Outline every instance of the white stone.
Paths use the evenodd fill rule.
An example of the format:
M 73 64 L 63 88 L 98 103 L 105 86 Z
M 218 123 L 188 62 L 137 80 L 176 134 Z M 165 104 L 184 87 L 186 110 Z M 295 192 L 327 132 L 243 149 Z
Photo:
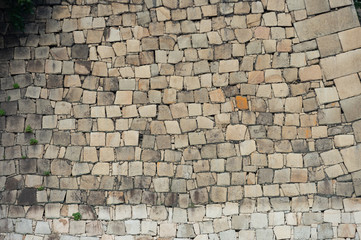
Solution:
M 246 156 L 244 155 L 249 155 L 255 151 L 256 151 L 256 144 L 254 140 L 246 140 L 240 143 L 240 149 L 241 155 Z

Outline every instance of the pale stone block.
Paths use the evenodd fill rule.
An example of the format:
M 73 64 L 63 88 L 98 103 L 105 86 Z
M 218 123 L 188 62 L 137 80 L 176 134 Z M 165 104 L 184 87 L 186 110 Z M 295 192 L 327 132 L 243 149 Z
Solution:
M 255 151 L 256 151 L 256 142 L 253 140 L 246 140 L 240 143 L 240 149 L 241 155 L 246 156 L 244 155 L 249 155 Z
M 344 99 L 350 97 L 356 96 L 361 94 L 361 83 L 359 78 L 357 74 L 353 74 L 351 75 L 335 79 L 334 81 L 336 85 L 337 90 L 340 97 L 340 99 Z
M 156 117 L 157 111 L 157 106 L 155 105 L 147 105 L 149 106 L 145 106 L 139 107 L 138 111 L 141 117 L 148 117 L 153 118 L 151 117 Z
M 226 135 L 226 140 L 235 140 L 240 141 L 238 140 L 243 140 L 245 139 L 245 135 L 247 130 L 247 127 L 244 125 L 229 125 L 227 126 Z
M 359 23 L 357 19 L 357 15 L 354 9 L 350 7 L 346 7 L 335 11 L 323 14 L 295 23 L 295 29 L 299 38 L 301 42 L 314 38 L 327 35 L 347 29 L 354 27 L 358 27 Z M 328 25 L 318 24 L 321 22 L 328 22 Z M 342 24 L 337 19 L 343 19 Z
M 287 239 L 291 238 L 291 227 L 289 226 L 277 226 L 275 227 L 274 228 L 274 232 L 276 236 L 277 239 Z
M 335 146 L 337 147 L 341 147 L 352 146 L 354 144 L 355 140 L 353 135 L 336 135 L 334 138 Z
M 356 145 L 358 146 L 355 146 L 344 149 L 341 150 L 341 153 L 344 160 L 345 165 L 348 171 L 351 172 L 357 171 L 361 169 L 361 162 L 359 161 L 358 160 L 359 156 L 361 156 L 361 145 Z
M 316 88 L 315 90 L 317 97 L 318 101 L 320 105 L 325 104 L 332 102 L 338 101 L 339 99 L 336 88 L 334 87 L 330 87 L 326 88 Z
M 168 134 L 181 134 L 181 131 L 179 125 L 177 121 L 165 121 L 165 126 Z
M 239 61 L 237 60 L 221 60 L 219 66 L 219 73 L 223 73 L 230 72 L 238 71 L 239 69 Z
M 146 66 L 135 67 L 135 77 L 140 78 L 150 78 L 151 76 L 151 74 L 150 65 L 144 65 Z
M 124 131 L 122 134 L 122 139 L 124 140 L 124 144 L 128 146 L 136 146 L 138 145 L 139 137 L 139 132 L 137 131 Z
M 117 91 L 115 99 L 114 104 L 124 105 L 128 105 L 132 104 L 133 96 L 133 91 Z
M 170 10 L 164 7 L 160 7 L 156 9 L 157 18 L 159 22 L 170 20 L 171 16 L 170 14 Z
M 90 133 L 90 146 L 105 146 L 105 133 L 99 132 L 94 132 Z
M 93 168 L 91 174 L 94 175 L 109 175 L 109 164 L 107 163 L 96 163 Z

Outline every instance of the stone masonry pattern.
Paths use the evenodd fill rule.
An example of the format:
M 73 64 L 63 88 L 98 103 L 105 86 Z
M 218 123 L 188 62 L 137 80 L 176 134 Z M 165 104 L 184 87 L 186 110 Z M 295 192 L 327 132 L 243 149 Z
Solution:
M 361 239 L 361 26 L 352 0 L 108 0 L 37 0 L 34 15 L 28 18 L 23 33 L 14 31 L 9 24 L 8 9 L 0 4 L 0 115 L 0 240 L 157 240 L 325 239 Z M 80 213 L 82 219 L 76 220 L 73 213 Z

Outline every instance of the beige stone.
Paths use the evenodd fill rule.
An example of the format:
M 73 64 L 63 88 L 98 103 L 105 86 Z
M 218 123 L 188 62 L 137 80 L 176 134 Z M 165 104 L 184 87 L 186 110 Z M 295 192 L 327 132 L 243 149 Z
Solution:
M 253 34 L 251 30 L 249 29 L 236 29 L 235 31 L 235 35 L 237 39 L 240 43 L 245 43 L 252 39 Z
M 359 39 L 361 36 L 361 28 L 359 27 L 348 30 L 338 33 L 339 38 L 341 43 L 342 48 L 344 52 L 360 48 L 361 46 L 360 42 L 356 40 Z
M 321 69 L 319 65 L 312 65 L 312 66 L 300 68 L 299 72 L 299 76 L 301 81 L 309 81 L 322 79 L 322 74 Z
M 148 65 L 144 65 L 146 66 L 136 67 L 135 68 L 135 77 L 140 78 L 149 78 L 151 77 L 151 73 L 150 66 Z
M 105 133 L 99 132 L 92 132 L 90 135 L 90 146 L 105 146 Z
M 334 55 L 339 53 L 342 51 L 341 47 L 340 40 L 337 34 L 331 34 L 333 35 L 328 35 L 321 37 L 317 38 L 317 42 L 319 51 L 320 51 L 320 55 L 323 57 Z
M 104 77 L 108 76 L 107 66 L 105 62 L 94 62 L 92 73 L 95 76 L 100 76 Z
M 225 97 L 223 91 L 220 89 L 216 89 L 218 90 L 214 90 L 210 92 L 209 91 L 209 95 L 211 102 L 217 103 L 224 102 L 225 102 Z
M 315 38 L 327 35 L 354 27 L 358 27 L 359 25 L 357 14 L 354 8 L 346 7 L 335 11 L 318 15 L 312 18 L 307 19 L 303 21 L 295 22 L 294 26 L 300 41 L 306 41 Z M 323 22 L 327 22 L 327 24 L 318 24 Z M 339 21 L 340 18 L 343 21 Z
M 157 8 L 156 11 L 158 21 L 165 21 L 170 20 L 171 17 L 170 12 L 167 8 L 161 7 L 159 8 Z
M 122 134 L 122 139 L 124 140 L 124 144 L 127 146 L 134 146 L 138 145 L 139 137 L 139 132 L 137 131 L 124 131 Z
M 338 94 L 335 87 L 330 87 L 328 88 L 316 88 L 315 90 L 319 104 L 325 104 L 337 101 L 339 100 Z
M 361 145 L 357 145 L 349 148 L 343 149 L 341 150 L 341 154 L 344 160 L 345 165 L 348 171 L 351 172 L 357 171 L 361 169 L 361 162 L 357 160 L 360 158 L 359 157 L 361 154 Z
M 132 104 L 133 96 L 133 92 L 131 91 L 117 91 L 116 96 L 114 102 L 114 104 L 124 105 L 128 105 Z
M 359 95 L 361 94 L 361 83 L 359 78 L 357 74 L 353 74 L 347 76 L 335 79 L 334 81 L 336 85 L 337 91 L 340 98 L 341 99 L 343 99 Z
M 247 130 L 247 127 L 244 125 L 228 125 L 226 131 L 226 140 L 237 140 L 235 141 L 243 140 L 245 139 L 245 135 Z

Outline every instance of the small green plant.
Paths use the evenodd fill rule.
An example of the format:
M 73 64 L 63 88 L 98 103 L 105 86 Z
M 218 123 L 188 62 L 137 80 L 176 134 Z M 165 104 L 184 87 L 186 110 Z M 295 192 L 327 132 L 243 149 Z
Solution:
M 15 89 L 21 88 L 20 87 L 18 83 L 14 83 L 13 86 L 14 90 Z
M 6 0 L 7 4 L 9 7 L 9 11 L 8 11 L 10 18 L 11 23 L 13 27 L 17 30 L 19 30 L 24 31 L 25 23 L 25 18 L 29 16 L 34 14 L 34 4 L 33 0 Z
M 32 138 L 31 140 L 30 138 L 30 143 L 31 145 L 35 145 L 38 144 L 38 140 Z
M 33 130 L 31 126 L 29 125 L 28 124 L 25 130 L 26 133 L 33 133 Z
M 22 159 L 26 159 L 26 156 L 24 155 L 22 155 Z
M 5 110 L 1 109 L 0 110 L 0 116 L 5 116 L 6 113 Z
M 81 220 L 82 216 L 79 212 L 75 212 L 77 213 L 73 213 L 72 216 L 73 216 L 75 221 L 77 221 Z
M 43 191 L 44 190 L 44 186 L 41 186 L 36 189 L 39 191 Z
M 356 8 L 361 8 L 361 0 L 355 0 L 354 3 Z
M 50 171 L 44 171 L 44 176 L 50 176 Z
M 11 96 L 8 96 L 7 99 L 7 101 L 10 101 L 11 100 Z

